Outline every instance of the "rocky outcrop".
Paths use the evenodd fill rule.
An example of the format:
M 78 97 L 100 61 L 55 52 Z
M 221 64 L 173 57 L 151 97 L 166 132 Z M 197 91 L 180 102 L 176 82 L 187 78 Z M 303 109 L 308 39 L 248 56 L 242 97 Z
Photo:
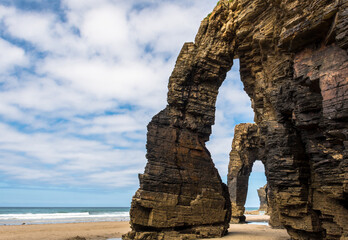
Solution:
M 277 196 L 275 195 L 276 193 L 268 188 L 267 191 L 267 200 L 268 204 L 267 213 L 270 217 L 269 221 L 269 225 L 273 228 L 279 229 L 284 228 L 280 219 L 281 218 L 280 211 L 279 207 L 276 200 L 277 200 Z
M 232 158 L 238 160 L 229 164 L 237 173 L 228 183 L 231 192 L 236 191 L 236 202 L 243 203 L 237 199 L 245 192 L 244 182 L 254 153 L 264 163 L 268 182 L 269 203 L 279 222 L 286 228 L 293 239 L 348 239 L 348 233 L 348 81 L 348 36 L 348 0 L 337 1 L 255 0 L 221 0 L 213 11 L 202 23 L 194 43 L 185 43 L 169 81 L 168 106 L 154 117 L 148 126 L 147 155 L 148 162 L 144 174 L 139 175 L 140 187 L 133 198 L 130 214 L 132 230 L 123 239 L 184 239 L 222 236 L 226 231 L 231 217 L 229 195 L 217 172 L 205 144 L 209 139 L 214 118 L 216 97 L 220 86 L 232 64 L 234 58 L 239 58 L 241 78 L 246 92 L 250 96 L 255 114 L 255 124 L 245 125 L 240 134 L 237 126 L 235 139 L 245 137 L 248 141 L 240 141 L 239 149 Z M 240 209 L 240 205 L 232 205 L 232 218 Z M 241 161 L 246 165 L 242 169 L 237 166 Z
M 230 159 L 227 179 L 232 208 L 232 212 L 231 223 L 245 223 L 245 204 L 247 196 L 249 178 L 253 165 L 256 160 L 260 160 L 266 165 L 266 159 L 265 144 L 263 134 L 256 124 L 246 123 L 248 124 L 243 123 L 236 126 L 232 147 L 230 154 Z M 283 228 L 279 218 L 279 211 L 276 204 L 274 195 L 271 189 L 267 186 L 267 195 L 264 191 L 264 196 L 266 204 L 267 213 L 270 217 L 269 224 L 274 228 Z
M 262 187 L 257 190 L 260 201 L 260 204 L 259 211 L 262 211 L 267 212 L 267 183 L 266 185 Z
M 228 168 L 228 185 L 232 208 L 232 214 L 231 223 L 245 223 L 245 218 L 244 214 L 245 210 L 244 206 L 246 201 L 248 189 L 248 183 L 250 174 L 252 170 L 253 165 L 256 160 L 261 159 L 261 155 L 263 155 L 263 149 L 259 147 L 261 146 L 258 128 L 256 124 L 240 124 L 235 127 L 235 133 L 232 145 L 232 150 L 230 153 L 230 160 Z
M 317 1 L 313 2 L 303 1 L 244 1 L 245 4 L 238 17 L 244 27 L 235 34 L 239 46 L 237 51 L 241 64 L 241 77 L 247 92 L 252 100 L 256 125 L 258 126 L 260 147 L 264 151 L 260 159 L 264 161 L 268 183 L 271 212 L 271 224 L 282 223 L 294 239 L 344 239 L 348 235 L 347 222 L 347 133 L 348 107 L 347 52 L 347 1 Z M 252 14 L 257 12 L 262 14 L 248 18 Z
M 222 41 L 216 39 L 222 39 L 224 34 L 220 26 L 227 16 L 223 14 L 214 19 L 210 25 L 207 19 L 201 27 L 196 39 L 196 43 L 185 43 L 177 60 L 175 68 L 169 80 L 168 106 L 153 118 L 148 126 L 147 143 L 147 163 L 144 174 L 139 175 L 140 187 L 133 198 L 130 213 L 132 231 L 122 238 L 127 239 L 195 239 L 201 237 L 220 237 L 227 233 L 231 214 L 231 209 L 227 186 L 222 182 L 217 170 L 205 145 L 211 133 L 211 127 L 214 122 L 215 104 L 219 88 L 232 64 L 233 57 L 230 46 L 232 37 L 227 37 Z

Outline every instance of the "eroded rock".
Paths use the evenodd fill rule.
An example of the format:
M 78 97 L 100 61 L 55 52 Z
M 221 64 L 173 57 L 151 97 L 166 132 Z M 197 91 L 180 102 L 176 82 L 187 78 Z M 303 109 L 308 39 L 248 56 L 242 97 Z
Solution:
M 148 126 L 147 155 L 148 162 L 144 174 L 139 175 L 140 187 L 132 200 L 131 217 L 132 231 L 123 239 L 192 239 L 200 237 L 217 237 L 225 234 L 230 220 L 230 202 L 226 187 L 222 182 L 205 145 L 209 138 L 214 120 L 216 97 L 220 86 L 232 64 L 233 58 L 239 58 L 241 77 L 245 90 L 251 99 L 255 115 L 255 124 L 250 125 L 250 133 L 255 131 L 255 152 L 252 145 L 242 141 L 235 160 L 247 164 L 254 151 L 264 163 L 268 182 L 269 204 L 274 214 L 274 221 L 284 226 L 293 239 L 348 239 L 348 233 L 348 93 L 348 57 L 347 53 L 348 41 L 347 0 L 338 1 L 254 0 L 221 0 L 212 13 L 202 23 L 194 43 L 185 43 L 168 84 L 168 106 L 153 118 Z M 235 168 L 239 172 L 229 185 L 232 191 L 245 183 L 243 177 L 249 170 Z M 232 217 L 237 216 L 241 206 L 232 206 Z
M 267 212 L 268 205 L 267 202 L 267 183 L 266 185 L 262 187 L 257 190 L 260 201 L 260 204 L 259 211 L 262 211 Z
M 260 148 L 261 142 L 260 144 L 259 130 L 256 124 L 240 124 L 235 127 L 235 133 L 232 145 L 232 150 L 230 153 L 230 160 L 228 168 L 228 185 L 229 191 L 232 207 L 232 214 L 231 223 L 245 223 L 245 218 L 244 214 L 245 210 L 244 204 L 245 205 L 248 189 L 248 184 L 249 178 L 254 162 L 259 159 L 260 161 L 263 154 L 262 148 Z
M 231 37 L 224 38 L 226 40 L 215 42 L 223 37 L 223 23 L 227 16 L 227 6 L 222 5 L 215 10 L 221 12 L 212 20 L 203 22 L 196 39 L 196 43 L 186 43 L 182 49 L 173 72 L 169 81 L 168 106 L 153 118 L 148 126 L 147 143 L 147 156 L 148 162 L 145 169 L 145 173 L 139 176 L 140 187 L 133 198 L 130 212 L 132 231 L 122 238 L 127 239 L 195 239 L 201 237 L 221 237 L 227 233 L 231 214 L 231 206 L 227 186 L 222 182 L 217 170 L 205 145 L 211 133 L 211 126 L 214 122 L 215 104 L 219 88 L 232 64 Z

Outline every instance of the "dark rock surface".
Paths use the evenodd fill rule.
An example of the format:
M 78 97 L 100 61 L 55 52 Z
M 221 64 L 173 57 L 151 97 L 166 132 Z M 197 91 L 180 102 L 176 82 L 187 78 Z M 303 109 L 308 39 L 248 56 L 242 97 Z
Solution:
M 227 38 L 223 41 L 217 40 L 222 38 L 221 23 L 225 21 L 225 14 L 221 14 L 210 22 L 206 20 L 200 29 L 196 39 L 196 43 L 185 43 L 177 60 L 175 68 L 170 78 L 168 88 L 168 106 L 154 117 L 148 126 L 147 143 L 147 156 L 148 162 L 145 169 L 145 173 L 140 175 L 140 187 L 133 198 L 130 214 L 133 231 L 126 235 L 123 239 L 195 239 L 199 237 L 215 237 L 225 235 L 229 226 L 231 207 L 227 186 L 222 182 L 217 170 L 205 145 L 211 133 L 211 127 L 214 123 L 215 105 L 218 90 L 232 64 L 232 53 L 229 49 L 231 38 Z M 226 11 L 228 7 L 224 6 L 220 11 Z
M 240 223 L 245 223 L 246 216 L 244 216 L 245 211 L 244 207 L 247 197 L 249 177 L 251 173 L 253 165 L 256 160 L 261 160 L 265 166 L 266 162 L 265 142 L 263 135 L 256 124 L 246 123 L 236 125 L 232 148 L 230 155 L 230 160 L 228 170 L 228 185 L 232 208 L 232 212 L 231 223 L 237 224 Z M 276 206 L 274 193 L 267 187 L 267 195 L 264 188 L 262 192 L 263 199 L 260 208 L 261 211 L 266 211 L 270 218 L 269 224 L 274 228 L 283 228 L 279 218 L 279 211 Z
M 240 124 L 235 127 L 235 132 L 233 141 L 232 146 L 232 150 L 230 153 L 230 160 L 228 168 L 228 185 L 232 208 L 232 214 L 231 223 L 245 223 L 245 218 L 244 214 L 245 210 L 244 206 L 246 201 L 248 189 L 248 183 L 250 174 L 252 170 L 253 165 L 256 160 L 261 159 L 261 155 L 263 155 L 263 151 L 260 147 L 260 140 L 258 128 L 256 124 L 246 123 L 248 124 Z
M 348 52 L 348 0 L 307 1 L 285 0 L 222 0 L 202 23 L 194 43 L 185 43 L 169 81 L 168 106 L 154 117 L 148 126 L 147 155 L 148 162 L 144 174 L 139 175 L 140 187 L 133 198 L 130 214 L 132 229 L 123 239 L 193 239 L 201 237 L 217 237 L 225 234 L 230 220 L 231 206 L 226 186 L 222 182 L 204 143 L 209 140 L 215 116 L 215 103 L 219 88 L 234 59 L 239 57 L 241 77 L 245 90 L 251 99 L 255 115 L 255 124 L 249 125 L 255 137 L 251 145 L 241 145 L 236 153 L 242 153 L 240 161 L 249 162 L 255 149 L 258 159 L 264 162 L 268 184 L 269 205 L 273 211 L 274 221 L 284 225 L 293 239 L 348 239 Z M 238 177 L 228 180 L 232 193 L 239 186 L 232 181 L 243 183 L 244 169 L 235 168 Z M 238 208 L 232 205 L 233 219 Z M 236 198 L 245 194 L 237 192 Z M 236 140 L 239 135 L 236 128 Z

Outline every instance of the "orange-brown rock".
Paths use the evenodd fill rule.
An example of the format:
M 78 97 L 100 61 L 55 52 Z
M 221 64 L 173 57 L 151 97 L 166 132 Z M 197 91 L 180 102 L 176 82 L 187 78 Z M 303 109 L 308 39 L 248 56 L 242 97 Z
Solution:
M 237 224 L 240 223 L 245 223 L 245 204 L 247 196 L 249 178 L 253 165 L 256 160 L 260 160 L 266 165 L 265 139 L 256 124 L 246 123 L 235 126 L 235 132 L 230 155 L 230 160 L 228 168 L 228 174 L 227 179 L 232 208 L 232 212 L 231 223 Z M 267 210 L 267 214 L 270 215 L 270 219 L 269 224 L 274 228 L 282 228 L 282 225 L 279 219 L 279 211 L 275 202 L 274 194 L 271 189 L 267 188 L 267 195 L 266 192 L 266 188 L 264 187 L 262 192 L 258 190 L 260 198 L 260 211 L 263 211 Z
M 232 208 L 232 214 L 231 223 L 245 223 L 245 218 L 244 214 L 245 210 L 244 205 L 245 205 L 248 189 L 248 183 L 250 174 L 252 170 L 253 163 L 257 160 L 263 160 L 261 156 L 263 156 L 263 148 L 259 147 L 261 146 L 258 128 L 256 124 L 247 123 L 249 124 L 240 124 L 235 127 L 235 133 L 232 145 L 232 150 L 230 153 L 230 160 L 228 168 L 228 185 Z
M 266 185 L 262 187 L 257 190 L 260 201 L 260 204 L 259 211 L 262 211 L 267 212 L 268 205 L 267 202 L 267 183 Z
M 230 208 L 229 195 L 217 172 L 205 144 L 209 139 L 212 124 L 214 124 L 215 104 L 219 88 L 231 66 L 234 58 L 239 58 L 241 77 L 245 90 L 251 99 L 255 115 L 255 130 L 257 134 L 255 149 L 265 166 L 270 204 L 280 223 L 286 228 L 293 239 L 348 239 L 348 78 L 348 51 L 348 0 L 325 0 L 310 1 L 288 0 L 221 0 L 213 11 L 202 23 L 194 43 L 185 43 L 169 81 L 168 106 L 154 117 L 148 126 L 147 153 L 148 162 L 144 174 L 140 175 L 140 187 L 133 198 L 130 214 L 132 229 L 123 239 L 193 239 L 201 237 L 215 237 L 225 235 L 230 219 Z M 232 217 L 235 212 L 232 205 Z M 240 149 L 240 153 L 248 153 Z

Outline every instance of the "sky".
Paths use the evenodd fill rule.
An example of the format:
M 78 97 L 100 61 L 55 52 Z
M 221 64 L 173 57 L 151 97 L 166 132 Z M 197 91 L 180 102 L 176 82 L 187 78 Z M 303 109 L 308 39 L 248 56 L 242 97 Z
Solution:
M 138 187 L 138 173 L 143 173 L 146 162 L 145 154 L 146 126 L 153 116 L 166 106 L 167 84 L 178 54 L 184 42 L 193 41 L 201 21 L 217 4 L 213 0 L 127 0 L 0 0 L 0 120 L 0 206 L 129 206 L 132 196 Z M 239 76 L 239 65 L 237 60 L 222 86 L 217 100 L 216 121 L 211 138 L 207 145 L 222 178 L 226 182 L 228 158 L 231 147 L 234 125 L 243 122 L 253 122 L 253 112 L 250 106 L 250 100 L 244 92 Z M 263 164 L 255 163 L 249 189 L 253 192 L 249 196 L 247 206 L 259 206 L 258 198 L 254 196 L 257 188 L 265 184 Z

